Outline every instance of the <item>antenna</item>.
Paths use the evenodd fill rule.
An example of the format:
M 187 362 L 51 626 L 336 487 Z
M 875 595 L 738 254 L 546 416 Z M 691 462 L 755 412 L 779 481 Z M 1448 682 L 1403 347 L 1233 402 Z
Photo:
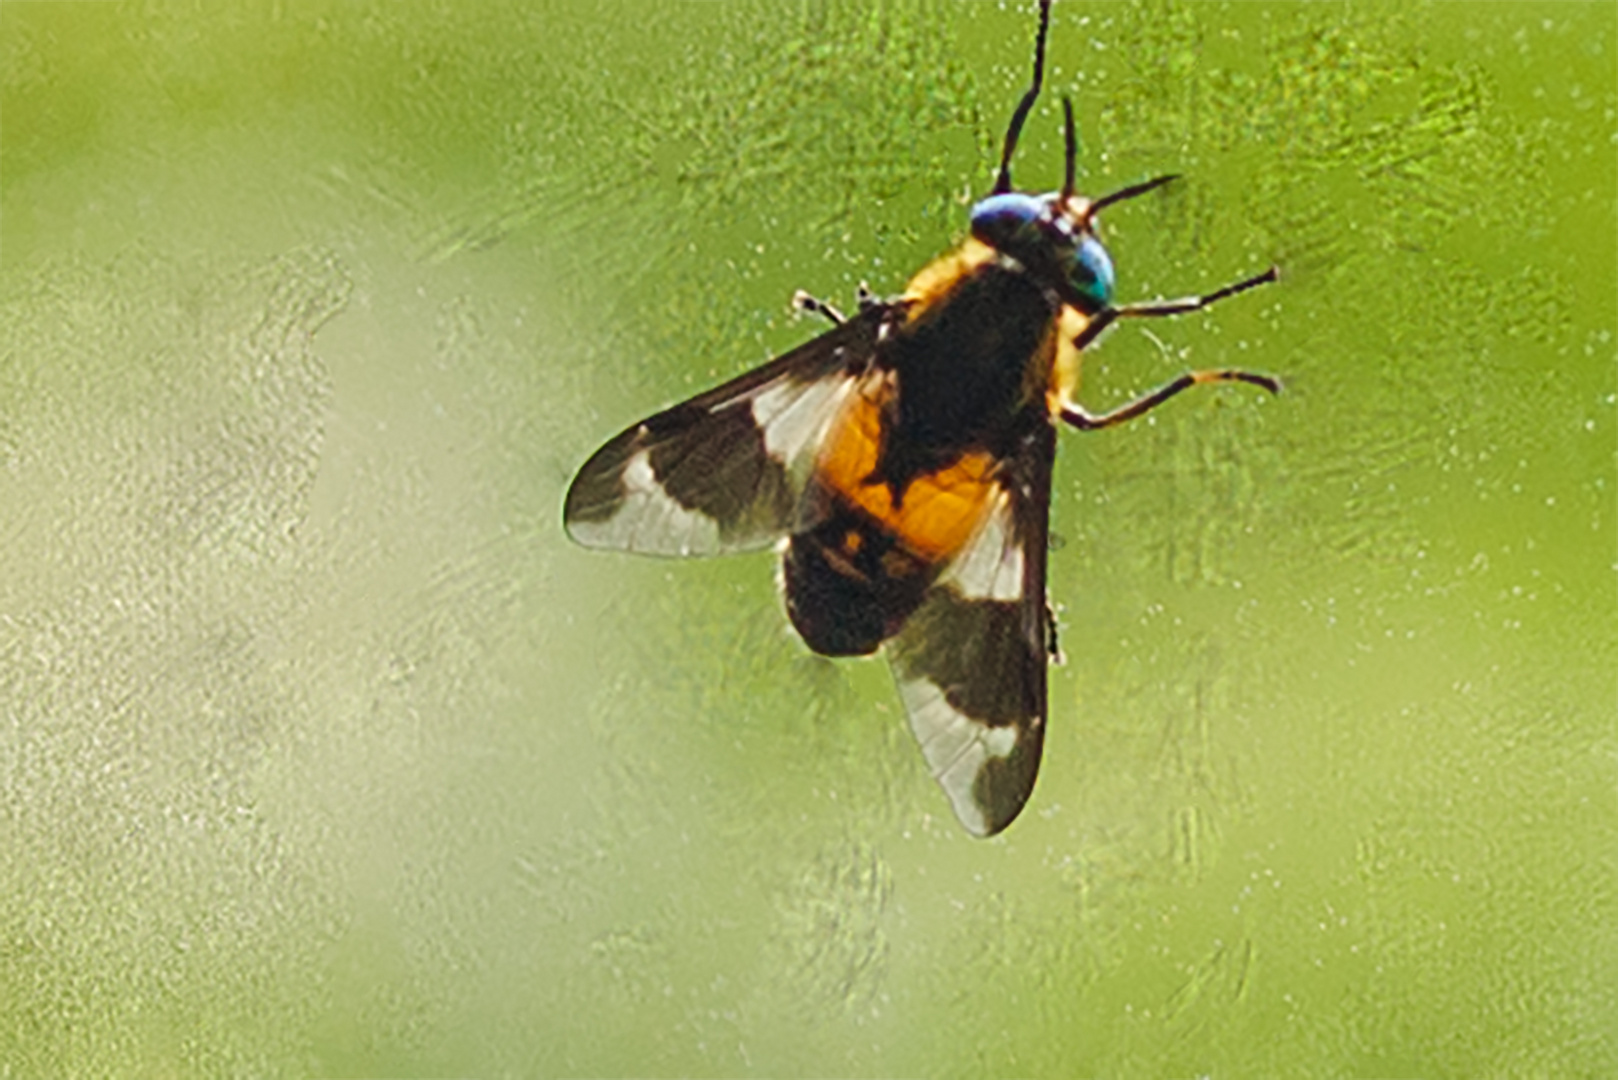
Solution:
M 1103 208 L 1112 204 L 1134 198 L 1151 191 L 1172 181 L 1178 179 L 1178 174 L 1165 174 L 1137 184 L 1128 186 L 1098 199 L 1090 203 L 1085 213 L 1085 223 Z
M 1012 190 L 1010 163 L 1023 126 L 1038 96 L 1042 84 L 1051 0 L 1040 0 L 1040 20 L 1036 39 L 1034 68 L 1031 83 L 1014 112 L 1006 134 L 1000 167 L 997 179 L 991 194 L 1003 194 Z
M 1063 205 L 1067 204 L 1075 194 L 1076 174 L 1077 136 L 1070 98 L 1064 97 L 1063 102 L 1065 129 L 1065 178 L 1058 202 Z

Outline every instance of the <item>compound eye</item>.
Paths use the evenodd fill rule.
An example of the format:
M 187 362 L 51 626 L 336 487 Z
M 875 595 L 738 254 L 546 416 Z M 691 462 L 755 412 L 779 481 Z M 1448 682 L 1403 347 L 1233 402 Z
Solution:
M 1091 314 L 1110 306 L 1113 297 L 1115 280 L 1113 264 L 1107 251 L 1094 236 L 1088 235 L 1082 237 L 1075 251 L 1069 272 L 1069 283 L 1082 299 L 1089 302 Z
M 1044 209 L 1044 203 L 1039 197 L 1013 192 L 991 196 L 979 202 L 972 210 L 970 224 L 972 235 L 982 242 L 1007 253 L 1019 246 L 1019 241 L 1038 220 Z

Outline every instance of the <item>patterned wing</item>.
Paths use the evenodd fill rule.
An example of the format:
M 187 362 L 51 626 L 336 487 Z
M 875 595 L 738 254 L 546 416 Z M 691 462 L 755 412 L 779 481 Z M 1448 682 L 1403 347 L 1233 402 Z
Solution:
M 1045 584 L 1049 497 L 1056 433 L 1045 416 L 1031 416 L 1029 428 L 999 476 L 1000 489 L 982 525 L 886 648 L 912 728 L 932 774 L 944 790 L 963 826 L 978 836 L 994 835 L 1012 822 L 1030 796 L 1040 763 L 1047 704 L 1047 667 L 1054 645 Z
M 564 519 L 569 536 L 585 546 L 675 556 L 718 554 L 760 548 L 791 531 L 799 518 L 799 499 L 813 453 L 856 379 L 870 361 L 891 305 L 871 305 L 846 323 L 759 368 L 633 425 L 599 449 L 575 476 L 565 499 Z

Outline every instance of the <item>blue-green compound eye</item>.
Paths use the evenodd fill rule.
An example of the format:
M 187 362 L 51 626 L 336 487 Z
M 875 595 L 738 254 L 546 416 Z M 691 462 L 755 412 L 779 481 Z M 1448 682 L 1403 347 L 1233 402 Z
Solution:
M 1055 209 L 1056 196 L 1037 196 L 1014 192 L 990 196 L 977 203 L 971 214 L 971 231 L 974 238 L 1019 261 L 1034 276 L 1062 294 L 1065 300 L 1091 315 L 1109 306 L 1113 298 L 1114 270 L 1110 257 L 1099 241 L 1072 218 Z
M 1080 295 L 1093 303 L 1096 311 L 1111 305 L 1115 281 L 1114 269 L 1109 255 L 1099 241 L 1092 236 L 1086 234 L 1080 240 L 1068 271 L 1069 282 Z
M 1045 201 L 1038 197 L 1020 193 L 1004 193 L 985 198 L 974 206 L 971 216 L 971 232 L 975 238 L 999 250 L 1018 258 L 1018 249 L 1031 242 L 1038 243 L 1034 229 L 1045 208 Z

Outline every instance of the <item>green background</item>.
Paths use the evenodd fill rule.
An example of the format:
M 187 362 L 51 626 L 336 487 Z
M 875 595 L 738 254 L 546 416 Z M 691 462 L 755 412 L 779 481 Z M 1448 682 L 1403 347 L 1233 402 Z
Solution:
M 1027 4 L 758 3 L 13 3 L 0 5 L 0 1065 L 3 1075 L 1597 1076 L 1618 1073 L 1618 604 L 1615 600 L 1615 361 L 1618 356 L 1618 10 L 1609 4 L 1057 4 L 1048 86 L 1015 164 L 1023 187 L 1060 181 L 1059 93 L 1072 94 L 1082 129 L 1082 188 L 1095 194 L 1168 170 L 1185 180 L 1106 216 L 1123 299 L 1190 293 L 1279 263 L 1283 282 L 1195 317 L 1119 327 L 1090 356 L 1082 398 L 1099 410 L 1194 366 L 1241 365 L 1281 374 L 1288 393 L 1199 389 L 1135 425 L 1061 438 L 1049 573 L 1068 661 L 1053 673 L 1046 765 L 1026 814 L 995 841 L 968 838 L 923 768 L 882 663 L 809 657 L 781 615 L 769 555 L 688 564 L 580 551 L 562 537 L 560 495 L 577 464 L 620 427 L 821 330 L 787 308 L 796 287 L 848 305 L 861 279 L 886 294 L 958 238 L 1026 74 L 1034 21 Z

